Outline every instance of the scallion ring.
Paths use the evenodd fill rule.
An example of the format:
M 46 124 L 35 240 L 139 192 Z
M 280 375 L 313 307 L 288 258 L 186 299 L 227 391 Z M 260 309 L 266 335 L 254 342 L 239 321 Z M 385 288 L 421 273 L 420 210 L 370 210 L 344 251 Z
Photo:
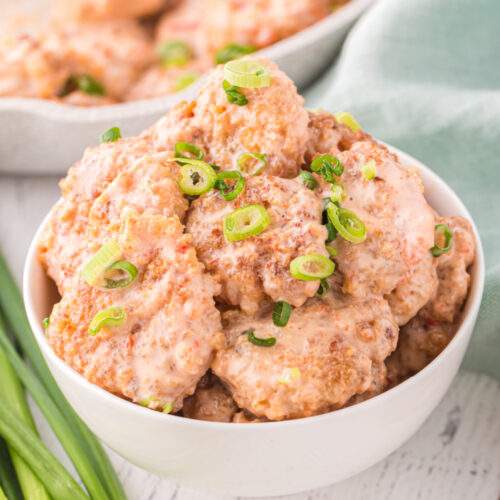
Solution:
M 245 59 L 239 60 L 228 61 L 224 67 L 224 78 L 232 85 L 243 88 L 260 88 L 270 86 L 271 82 L 271 76 L 268 69 L 257 61 Z
M 271 347 L 275 345 L 276 343 L 276 337 L 260 338 L 256 337 L 253 329 L 249 329 L 244 332 L 244 333 L 247 337 L 248 341 L 257 346 L 264 347 Z
M 261 234 L 269 225 L 271 221 L 270 217 L 264 206 L 255 204 L 246 206 L 236 210 L 224 217 L 223 224 L 223 230 L 226 240 L 230 242 L 235 242 L 243 240 L 247 238 Z
M 365 224 L 361 220 L 355 213 L 347 209 L 339 207 L 332 203 L 327 207 L 327 212 L 329 219 L 342 238 L 355 244 L 361 243 L 366 239 L 367 233 Z
M 230 43 L 216 52 L 215 59 L 216 64 L 224 64 L 235 59 L 245 56 L 256 51 L 256 47 L 252 45 L 242 45 L 234 43 Z
M 323 278 L 320 282 L 320 284 L 317 292 L 316 293 L 317 296 L 319 297 L 323 297 L 328 291 L 330 287 L 328 281 L 324 279 Z
M 105 288 L 110 289 L 121 288 L 125 288 L 131 285 L 136 280 L 138 273 L 137 267 L 130 262 L 125 260 L 120 260 L 108 267 L 104 274 Z
M 185 42 L 178 40 L 170 40 L 172 41 L 167 41 L 158 46 L 157 50 L 162 66 L 166 68 L 171 67 L 177 67 L 184 66 L 191 59 L 191 50 Z
M 42 325 L 45 330 L 49 327 L 50 323 L 50 317 L 45 317 L 42 321 Z
M 245 186 L 245 180 L 241 173 L 237 171 L 225 171 L 217 174 L 217 180 L 215 184 L 215 188 L 219 190 L 223 198 L 227 201 L 232 201 L 238 197 L 242 192 Z M 233 184 L 227 184 L 229 183 L 225 181 L 231 181 Z
M 174 147 L 175 157 L 176 155 L 176 161 L 180 164 L 187 163 L 183 160 L 187 159 L 204 160 L 204 152 L 200 148 L 193 144 L 185 142 L 177 142 Z
M 116 240 L 110 240 L 99 249 L 87 262 L 83 268 L 82 273 L 83 279 L 91 286 L 100 286 L 102 282 L 102 278 L 106 270 L 121 257 L 122 253 L 121 247 Z
M 334 203 L 339 203 L 343 200 L 345 193 L 343 188 L 341 184 L 336 183 L 332 183 L 330 190 L 331 190 L 330 201 Z
M 310 254 L 296 257 L 290 264 L 290 274 L 296 279 L 304 281 L 311 281 L 324 279 L 332 275 L 335 269 L 335 265 L 329 258 L 319 254 Z
M 94 317 L 90 323 L 89 328 L 89 335 L 96 335 L 104 327 L 114 327 L 122 325 L 126 319 L 126 313 L 124 309 L 125 308 L 113 306 L 105 309 L 97 313 Z
M 248 175 L 257 175 L 261 173 L 267 164 L 267 158 L 266 154 L 260 153 L 253 153 L 247 152 L 242 154 L 238 157 L 237 164 L 239 170 L 244 173 Z
M 113 127 L 102 133 L 100 137 L 100 142 L 102 143 L 106 143 L 115 142 L 121 138 L 122 137 L 120 128 L 118 127 Z
M 337 236 L 338 233 L 333 224 L 329 221 L 325 224 L 325 228 L 327 229 L 327 237 L 326 242 L 329 243 L 335 240 Z
M 334 114 L 335 117 L 338 122 L 345 125 L 349 128 L 354 132 L 360 131 L 362 127 L 360 125 L 357 121 L 350 113 L 346 112 L 339 112 Z
M 175 161 L 182 160 L 185 164 L 181 166 L 181 178 L 179 181 L 179 186 L 183 193 L 192 196 L 198 196 L 211 190 L 214 186 L 217 179 L 217 175 L 213 168 L 208 163 L 198 160 L 175 158 Z
M 292 306 L 288 302 L 284 301 L 279 301 L 275 303 L 272 315 L 272 319 L 274 324 L 279 327 L 283 327 L 287 325 L 292 312 Z
M 248 104 L 248 100 L 238 87 L 230 84 L 227 80 L 224 80 L 222 85 L 223 89 L 226 94 L 228 102 L 232 104 L 235 104 L 239 106 L 243 106 Z
M 376 164 L 374 160 L 369 160 L 368 162 L 361 167 L 361 171 L 363 179 L 367 181 L 370 181 L 374 179 L 377 175 L 377 171 Z
M 314 158 L 314 159 L 311 163 L 311 170 L 318 173 L 323 176 L 326 181 L 331 183 L 335 182 L 335 176 L 339 176 L 343 174 L 344 168 L 342 164 L 338 158 L 332 155 L 328 154 L 323 154 Z
M 436 236 L 435 245 L 431 248 L 431 252 L 433 256 L 438 257 L 441 255 L 450 251 L 452 247 L 453 233 L 449 226 L 445 224 L 436 224 L 435 229 Z M 441 246 L 438 241 L 438 239 L 441 235 L 444 239 L 444 246 Z
M 337 248 L 331 245 L 325 245 L 325 247 L 328 252 L 330 256 L 330 258 L 333 258 L 337 256 L 338 255 L 338 251 Z
M 301 170 L 300 173 L 299 177 L 301 181 L 307 188 L 311 190 L 315 190 L 318 186 L 318 183 L 311 172 L 303 170 Z

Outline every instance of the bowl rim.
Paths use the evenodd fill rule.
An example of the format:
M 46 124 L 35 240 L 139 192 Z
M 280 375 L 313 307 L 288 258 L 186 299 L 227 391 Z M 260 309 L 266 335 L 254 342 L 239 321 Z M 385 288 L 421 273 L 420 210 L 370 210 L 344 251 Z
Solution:
M 38 243 L 51 211 L 46 215 L 32 239 L 26 258 L 23 271 L 23 301 L 31 328 L 38 344 L 48 364 L 53 364 L 75 385 L 83 388 L 95 399 L 103 398 L 108 403 L 116 407 L 116 411 L 129 412 L 140 417 L 158 419 L 175 424 L 208 429 L 220 429 L 233 432 L 258 428 L 269 429 L 273 427 L 298 427 L 332 419 L 341 418 L 368 410 L 373 406 L 382 404 L 399 392 L 410 390 L 423 378 L 443 364 L 453 351 L 457 349 L 464 336 L 471 335 L 481 303 L 484 288 L 485 274 L 485 265 L 483 248 L 477 227 L 468 209 L 451 187 L 439 176 L 422 162 L 392 146 L 385 144 L 389 149 L 398 156 L 403 163 L 415 167 L 427 177 L 433 185 L 437 185 L 439 191 L 444 191 L 459 207 L 472 226 L 476 245 L 476 253 L 469 292 L 465 305 L 469 309 L 453 338 L 443 351 L 424 368 L 396 386 L 360 403 L 322 414 L 313 416 L 281 421 L 245 423 L 204 421 L 166 414 L 148 409 L 111 393 L 92 383 L 57 356 L 45 338 L 40 320 L 36 316 L 33 304 L 33 293 L 30 284 L 35 268 L 40 265 L 38 258 Z
M 171 95 L 98 106 L 84 107 L 65 104 L 44 99 L 12 96 L 0 97 L 0 111 L 19 111 L 42 116 L 62 122 L 72 122 L 91 123 L 104 120 L 108 121 L 121 120 L 128 118 L 147 116 L 160 110 L 169 109 L 180 101 L 193 98 L 204 78 L 200 78 L 199 82 L 182 91 Z M 259 57 L 265 57 L 273 60 L 290 54 L 298 47 L 312 44 L 319 39 L 331 32 L 358 18 L 375 0 L 350 0 L 347 4 L 310 26 L 255 53 Z

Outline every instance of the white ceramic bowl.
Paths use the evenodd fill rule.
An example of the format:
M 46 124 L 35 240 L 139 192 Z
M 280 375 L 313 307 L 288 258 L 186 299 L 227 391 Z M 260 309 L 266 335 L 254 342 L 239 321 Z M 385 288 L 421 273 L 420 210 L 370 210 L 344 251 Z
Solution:
M 156 121 L 178 101 L 196 96 L 197 84 L 184 91 L 171 96 L 91 108 L 71 107 L 40 99 L 13 98 L 0 98 L 0 171 L 25 174 L 64 174 L 68 166 L 81 157 L 83 151 L 88 145 L 97 143 L 99 135 L 112 126 L 119 126 L 125 136 L 137 135 Z M 302 31 L 259 52 L 263 56 L 273 59 L 287 75 L 301 88 L 313 81 L 324 68 L 329 64 L 340 47 L 350 27 L 374 0 L 351 0 L 347 5 L 321 21 Z M 26 9 L 33 10 L 33 5 L 48 0 L 17 0 Z
M 24 300 L 30 324 L 52 373 L 66 396 L 77 412 L 99 438 L 128 460 L 150 471 L 194 488 L 242 496 L 256 496 L 288 494 L 323 486 L 342 480 L 367 468 L 390 454 L 414 434 L 445 394 L 460 365 L 473 330 L 481 300 L 484 281 L 484 262 L 480 240 L 475 227 L 477 255 L 472 271 L 471 290 L 466 304 L 463 322 L 455 337 L 441 354 L 423 370 L 398 386 L 363 403 L 320 416 L 282 422 L 251 424 L 233 424 L 198 421 L 155 412 L 121 399 L 90 383 L 56 356 L 46 341 L 41 327 L 42 319 L 50 312 L 55 296 L 52 282 L 47 278 L 37 259 L 37 243 L 42 228 L 36 234 L 28 254 L 24 274 Z M 421 170 L 429 203 L 442 215 L 460 215 L 472 220 L 467 210 L 455 194 L 439 177 L 413 158 L 394 149 L 404 162 Z

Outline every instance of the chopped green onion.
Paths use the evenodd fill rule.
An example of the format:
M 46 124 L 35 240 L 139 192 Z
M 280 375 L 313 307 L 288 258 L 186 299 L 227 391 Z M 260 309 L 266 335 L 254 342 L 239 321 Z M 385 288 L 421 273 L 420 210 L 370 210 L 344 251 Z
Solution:
M 328 218 L 342 237 L 348 241 L 355 244 L 361 243 L 366 239 L 367 233 L 366 228 L 364 224 L 355 213 L 347 209 L 339 207 L 331 202 L 327 209 Z
M 104 327 L 114 327 L 122 325 L 125 321 L 127 316 L 124 308 L 120 307 L 112 306 L 101 311 L 96 314 L 90 323 L 89 328 L 89 335 L 96 335 Z
M 243 333 L 247 335 L 247 337 L 248 341 L 257 346 L 264 347 L 271 347 L 275 345 L 276 343 L 276 337 L 260 338 L 256 337 L 253 329 L 249 329 Z
M 328 258 L 319 254 L 307 254 L 309 255 L 300 256 L 294 259 L 290 264 L 290 274 L 296 279 L 306 281 L 320 280 L 328 277 L 333 274 L 336 265 Z
M 0 485 L 0 500 L 7 500 L 7 498 L 4 492 L 3 491 L 2 487 Z
M 23 385 L 28 390 L 57 436 L 74 465 L 86 488 L 94 499 L 117 500 L 124 500 L 126 497 L 117 475 L 100 443 L 78 416 L 67 401 L 53 378 L 49 370 L 28 322 L 20 293 L 11 273 L 2 255 L 0 253 L 0 305 L 12 328 L 12 332 L 22 348 L 25 357 L 29 360 L 30 368 L 25 364 L 8 338 L 3 324 L 0 319 L 0 342 Z
M 82 75 L 78 76 L 73 77 L 75 81 L 77 88 L 81 91 L 89 95 L 96 95 L 103 96 L 106 94 L 104 86 L 90 75 Z
M 332 259 L 338 255 L 338 250 L 334 247 L 331 245 L 326 245 L 325 247 L 329 254 Z
M 230 84 L 228 81 L 224 80 L 222 85 L 227 97 L 228 103 L 235 104 L 239 106 L 243 106 L 248 104 L 248 100 L 244 94 L 240 91 L 239 87 Z
M 49 327 L 50 323 L 50 319 L 49 317 L 45 317 L 42 322 L 42 326 L 45 330 L 46 329 Z
M 216 64 L 224 64 L 232 60 L 237 59 L 244 56 L 256 51 L 256 47 L 252 45 L 242 45 L 234 43 L 230 43 L 217 51 L 215 56 L 215 60 Z
M 245 88 L 259 88 L 271 86 L 271 76 L 267 68 L 261 64 L 253 60 L 243 59 L 245 60 L 235 60 L 227 62 L 224 67 L 224 78 L 233 86 Z
M 178 40 L 171 41 L 167 41 L 158 46 L 157 51 L 159 57 L 162 65 L 164 68 L 184 66 L 191 59 L 191 50 L 185 42 Z
M 227 171 L 217 174 L 217 180 L 215 184 L 215 188 L 219 190 L 223 198 L 227 201 L 232 201 L 238 197 L 244 189 L 245 185 L 245 180 L 241 173 L 237 171 Z M 229 185 L 226 180 L 235 182 L 231 185 Z
M 121 288 L 125 288 L 131 285 L 137 277 L 138 273 L 137 267 L 128 261 L 121 260 L 114 263 L 106 269 L 104 274 L 105 288 L 110 289 Z M 117 274 L 122 277 L 116 277 Z
M 292 312 L 292 306 L 288 303 L 284 301 L 279 301 L 275 303 L 272 315 L 273 323 L 277 326 L 282 327 L 286 326 L 288 322 Z
M 163 407 L 162 412 L 168 414 L 172 412 L 173 408 L 173 407 L 172 403 L 166 403 Z
M 334 114 L 335 117 L 338 122 L 345 125 L 351 129 L 354 132 L 361 130 L 361 126 L 351 114 L 347 112 L 339 112 Z
M 121 257 L 122 251 L 120 246 L 116 240 L 111 240 L 100 248 L 94 256 L 89 259 L 83 268 L 82 272 L 82 276 L 87 283 L 91 286 L 99 286 L 101 283 L 102 277 L 105 271 L 115 262 Z
M 338 158 L 332 155 L 328 154 L 323 154 L 318 156 L 312 161 L 311 166 L 311 170 L 318 173 L 323 176 L 326 181 L 332 183 L 336 181 L 335 176 L 339 176 L 343 174 L 344 168 L 342 164 Z
M 302 182 L 307 188 L 311 190 L 315 190 L 318 186 L 318 182 L 310 172 L 302 170 L 301 169 L 299 177 Z
M 282 373 L 281 377 L 278 380 L 279 383 L 286 384 L 284 385 L 289 384 L 294 381 L 300 379 L 301 375 L 301 372 L 299 368 L 295 367 L 291 368 L 285 368 Z
M 325 224 L 325 228 L 327 229 L 327 237 L 326 242 L 329 243 L 335 240 L 337 236 L 338 233 L 333 224 L 329 221 Z
M 192 160 L 179 158 L 175 158 L 175 161 L 182 161 L 185 163 L 181 168 L 181 178 L 179 182 L 179 186 L 183 193 L 192 196 L 199 196 L 211 190 L 214 186 L 217 179 L 217 175 L 211 165 L 205 162 L 198 160 Z
M 262 153 L 252 153 L 248 152 L 242 154 L 238 157 L 237 164 L 239 170 L 244 173 L 248 175 L 257 175 L 261 173 L 267 164 L 267 155 Z
M 183 90 L 190 86 L 199 79 L 199 74 L 194 72 L 188 72 L 178 76 L 174 84 L 173 89 L 176 92 Z
M 204 160 L 204 152 L 200 148 L 193 144 L 185 142 L 177 142 L 174 147 L 175 157 L 176 155 L 176 161 L 181 164 L 187 163 L 182 160 L 188 159 Z
M 366 181 L 370 181 L 374 179 L 377 175 L 377 171 L 376 164 L 374 160 L 369 160 L 368 162 L 361 167 L 362 176 Z
M 121 138 L 121 131 L 119 127 L 113 127 L 102 133 L 100 137 L 100 142 L 103 143 L 115 142 Z
M 441 255 L 450 251 L 452 247 L 453 233 L 449 226 L 445 224 L 437 224 L 435 227 L 436 236 L 435 245 L 431 248 L 431 252 L 433 256 L 438 257 Z M 438 241 L 438 237 L 440 237 L 441 235 L 444 239 L 444 246 L 441 246 Z
M 271 221 L 270 217 L 264 206 L 255 204 L 246 206 L 236 210 L 224 217 L 223 224 L 224 235 L 227 241 L 232 242 L 240 241 L 253 236 L 261 234 L 269 225 Z
M 330 201 L 334 203 L 339 203 L 343 200 L 345 193 L 343 187 L 339 184 L 334 182 L 331 186 L 331 190 Z
M 330 286 L 327 280 L 326 279 L 322 279 L 320 282 L 320 284 L 318 290 L 316 294 L 319 297 L 323 297 L 328 291 L 330 287 Z

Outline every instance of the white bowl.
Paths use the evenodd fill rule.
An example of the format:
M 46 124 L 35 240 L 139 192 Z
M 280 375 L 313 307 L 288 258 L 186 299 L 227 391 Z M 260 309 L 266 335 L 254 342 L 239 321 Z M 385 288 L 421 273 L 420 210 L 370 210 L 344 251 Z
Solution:
M 176 103 L 183 99 L 193 98 L 199 85 L 194 85 L 187 90 L 171 96 L 91 108 L 72 107 L 40 99 L 14 98 L 0 98 L 0 166 L 0 172 L 23 173 L 64 174 L 69 165 L 80 158 L 85 147 L 98 142 L 99 134 L 113 126 L 119 126 L 125 136 L 137 135 L 156 121 Z M 351 0 L 347 5 L 309 28 L 263 50 L 259 54 L 274 60 L 287 75 L 301 88 L 313 81 L 332 60 L 351 26 L 374 0 Z M 33 0 L 18 0 L 32 9 Z
M 138 466 L 194 488 L 241 496 L 262 496 L 288 494 L 328 485 L 347 478 L 371 466 L 393 452 L 415 433 L 443 397 L 459 367 L 471 336 L 480 305 L 484 282 L 484 261 L 480 239 L 475 227 L 477 254 L 472 271 L 471 289 L 465 308 L 464 319 L 454 338 L 442 353 L 423 370 L 398 386 L 363 403 L 320 416 L 281 422 L 250 424 L 215 423 L 187 419 L 155 412 L 121 399 L 90 383 L 56 356 L 45 339 L 41 324 L 50 311 L 54 300 L 54 287 L 43 271 L 37 259 L 37 244 L 43 224 L 31 244 L 24 269 L 24 300 L 30 324 L 51 371 L 66 396 L 77 412 L 99 438 L 121 455 Z M 421 171 L 429 203 L 442 215 L 460 215 L 472 221 L 470 214 L 452 190 L 435 174 L 413 158 L 394 149 L 405 164 L 414 165 Z

